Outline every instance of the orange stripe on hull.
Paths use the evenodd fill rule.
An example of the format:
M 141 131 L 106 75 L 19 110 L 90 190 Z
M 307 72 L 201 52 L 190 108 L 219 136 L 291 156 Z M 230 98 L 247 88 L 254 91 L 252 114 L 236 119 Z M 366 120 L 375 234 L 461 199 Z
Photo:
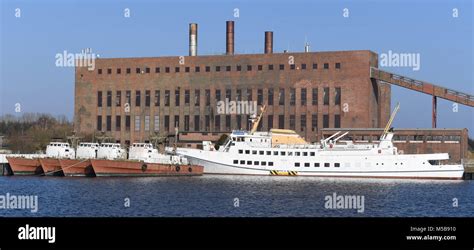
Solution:
M 197 175 L 203 175 L 203 167 L 195 165 L 177 165 L 150 163 L 146 163 L 134 161 L 106 160 L 91 160 L 92 167 L 97 176 L 154 176 Z
M 43 159 L 39 159 L 41 166 L 45 175 L 49 175 L 62 176 L 64 175 L 62 171 L 59 159 L 49 158 L 41 158 Z
M 14 175 L 38 175 L 43 173 L 43 170 L 39 161 L 37 158 L 32 159 L 17 157 L 7 157 L 7 160 L 12 170 Z
M 61 159 L 59 160 L 61 168 L 65 176 L 95 176 L 95 174 L 93 170 L 91 165 L 90 160 L 77 160 L 65 159 Z

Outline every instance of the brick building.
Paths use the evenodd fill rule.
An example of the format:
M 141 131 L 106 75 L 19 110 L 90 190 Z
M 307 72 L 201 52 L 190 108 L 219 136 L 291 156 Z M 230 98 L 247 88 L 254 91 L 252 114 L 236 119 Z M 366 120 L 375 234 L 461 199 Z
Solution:
M 310 141 L 318 140 L 318 130 L 325 128 L 379 128 L 385 126 L 390 113 L 390 85 L 370 79 L 370 67 L 377 67 L 377 54 L 371 51 L 295 52 L 273 53 L 272 36 L 270 32 L 265 32 L 265 54 L 233 54 L 233 23 L 227 22 L 227 50 L 225 55 L 197 55 L 197 25 L 190 25 L 190 56 L 135 58 L 97 58 L 94 71 L 84 67 L 76 67 L 75 76 L 75 130 L 80 134 L 91 134 L 103 132 L 117 141 L 126 144 L 133 142 L 147 141 L 153 133 L 173 134 L 176 125 L 180 132 L 197 132 L 214 138 L 220 134 L 229 132 L 233 129 L 248 128 L 250 114 L 220 114 L 217 109 L 217 102 L 222 100 L 243 101 L 255 101 L 259 107 L 265 103 L 267 109 L 261 123 L 261 130 L 267 130 L 271 128 L 284 128 L 293 129 Z

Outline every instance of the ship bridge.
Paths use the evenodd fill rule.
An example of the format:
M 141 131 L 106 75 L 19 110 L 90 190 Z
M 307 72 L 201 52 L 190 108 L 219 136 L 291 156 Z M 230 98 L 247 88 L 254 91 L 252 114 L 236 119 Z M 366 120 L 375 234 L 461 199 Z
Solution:
M 388 72 L 371 66 L 370 71 L 370 78 L 377 80 L 381 82 L 387 83 L 423 93 L 433 96 L 432 107 L 432 127 L 436 129 L 437 109 L 437 97 L 474 108 L 474 96 L 469 94 L 454 90 L 439 86 L 428 82 L 422 81 Z

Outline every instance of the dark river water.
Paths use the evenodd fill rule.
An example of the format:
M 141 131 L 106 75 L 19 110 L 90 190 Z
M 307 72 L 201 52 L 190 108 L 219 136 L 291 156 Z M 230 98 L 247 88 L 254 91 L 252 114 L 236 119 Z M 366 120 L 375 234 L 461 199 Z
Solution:
M 119 177 L 88 178 L 82 177 L 60 177 L 0 176 L 0 196 L 15 195 L 38 195 L 38 211 L 34 213 L 27 209 L 0 209 L 0 216 L 41 216 L 68 217 L 83 216 L 118 217 L 151 216 L 226 217 L 231 216 L 286 217 L 290 216 L 307 217 L 348 216 L 368 217 L 379 216 L 397 217 L 402 216 L 453 216 L 457 217 L 474 216 L 474 181 L 404 180 L 385 180 L 302 177 L 211 176 L 191 177 L 141 177 L 137 178 Z M 363 197 L 363 211 L 346 207 L 335 209 L 327 208 L 328 197 L 355 196 Z

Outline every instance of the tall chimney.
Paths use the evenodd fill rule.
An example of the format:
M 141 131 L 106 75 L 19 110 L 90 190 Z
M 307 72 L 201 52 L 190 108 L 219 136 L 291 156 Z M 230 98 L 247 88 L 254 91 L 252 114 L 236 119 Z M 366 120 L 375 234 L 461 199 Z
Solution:
M 233 55 L 234 53 L 234 21 L 226 21 L 226 54 L 229 55 Z
M 265 38 L 264 53 L 267 54 L 271 54 L 273 51 L 273 32 L 271 31 L 266 31 L 265 34 Z
M 197 35 L 198 25 L 195 23 L 190 23 L 189 26 L 189 56 L 196 56 L 197 54 Z

